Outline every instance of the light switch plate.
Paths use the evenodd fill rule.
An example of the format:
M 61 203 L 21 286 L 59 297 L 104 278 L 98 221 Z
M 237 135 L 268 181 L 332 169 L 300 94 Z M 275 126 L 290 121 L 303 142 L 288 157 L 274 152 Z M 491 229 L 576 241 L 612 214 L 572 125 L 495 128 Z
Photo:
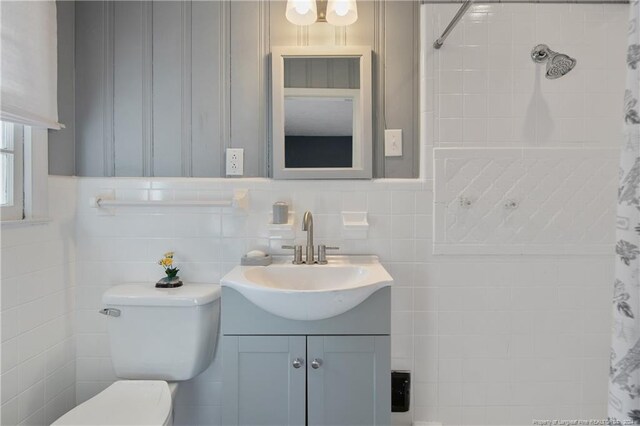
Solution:
M 393 157 L 402 156 L 402 129 L 389 129 L 385 131 L 385 157 Z
M 231 176 L 243 176 L 243 171 L 244 149 L 239 148 L 239 149 L 228 148 L 226 151 L 226 175 Z

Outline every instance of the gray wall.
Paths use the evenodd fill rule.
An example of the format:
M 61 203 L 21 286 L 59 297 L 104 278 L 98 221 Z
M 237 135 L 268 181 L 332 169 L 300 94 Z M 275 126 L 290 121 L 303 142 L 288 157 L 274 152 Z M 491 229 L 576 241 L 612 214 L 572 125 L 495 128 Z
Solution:
M 57 9 L 58 44 L 58 107 L 59 121 L 65 125 L 64 129 L 49 132 L 49 173 L 55 175 L 75 175 L 75 92 L 74 88 L 75 48 L 75 7 L 73 2 L 67 1 L 59 1 L 56 3 Z
M 65 111 L 75 103 L 75 155 L 65 146 L 64 152 L 52 155 L 52 170 L 71 175 L 68 159 L 75 156 L 75 174 L 86 176 L 224 176 L 224 150 L 229 147 L 245 148 L 245 176 L 268 176 L 270 127 L 269 100 L 269 46 L 286 45 L 369 45 L 374 52 L 374 175 L 380 177 L 415 177 L 418 173 L 418 70 L 419 4 L 412 1 L 359 1 L 359 21 L 343 30 L 322 23 L 302 28 L 291 24 L 284 17 L 285 1 L 262 1 L 186 2 L 106 2 L 80 1 L 75 3 L 75 98 L 60 108 Z M 385 121 L 387 128 L 403 128 L 404 156 L 385 159 L 383 155 L 383 131 Z M 65 36 L 60 43 L 72 43 Z

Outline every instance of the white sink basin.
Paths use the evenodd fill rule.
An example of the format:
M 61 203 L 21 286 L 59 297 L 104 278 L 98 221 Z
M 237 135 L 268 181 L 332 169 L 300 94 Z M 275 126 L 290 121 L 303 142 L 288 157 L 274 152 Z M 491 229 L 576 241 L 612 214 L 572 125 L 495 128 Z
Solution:
M 257 306 L 277 316 L 295 320 L 321 320 L 341 314 L 353 308 L 361 303 L 377 290 L 392 284 L 393 279 L 379 262 L 377 256 L 331 256 L 328 265 L 292 265 L 290 257 L 274 258 L 274 264 L 267 266 L 237 266 L 221 279 L 221 286 L 233 288 Z

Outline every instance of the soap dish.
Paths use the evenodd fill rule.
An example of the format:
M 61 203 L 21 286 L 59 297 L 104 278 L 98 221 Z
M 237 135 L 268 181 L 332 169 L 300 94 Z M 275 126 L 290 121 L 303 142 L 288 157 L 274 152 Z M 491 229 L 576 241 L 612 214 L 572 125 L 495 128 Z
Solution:
M 242 256 L 241 261 L 241 266 L 269 266 L 272 262 L 272 257 L 269 253 L 264 256 L 256 257 L 247 257 L 246 255 Z

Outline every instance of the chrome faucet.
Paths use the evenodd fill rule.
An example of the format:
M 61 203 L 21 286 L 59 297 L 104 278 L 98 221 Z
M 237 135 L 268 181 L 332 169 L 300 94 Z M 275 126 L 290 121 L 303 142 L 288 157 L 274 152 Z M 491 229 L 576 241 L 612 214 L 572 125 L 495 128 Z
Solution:
M 318 247 L 318 257 L 316 261 L 314 254 L 313 225 L 313 217 L 311 211 L 305 211 L 303 218 L 302 230 L 307 232 L 306 253 L 304 261 L 302 258 L 302 245 L 285 245 L 281 247 L 284 249 L 290 249 L 294 250 L 294 255 L 292 263 L 296 265 L 304 264 L 311 265 L 316 264 L 325 265 L 328 263 L 326 253 L 327 250 L 338 250 L 340 247 L 331 247 L 321 243 Z
M 311 211 L 305 211 L 303 218 L 303 223 L 302 230 L 307 232 L 306 253 L 305 264 L 315 264 L 314 253 L 313 228 L 313 217 Z

